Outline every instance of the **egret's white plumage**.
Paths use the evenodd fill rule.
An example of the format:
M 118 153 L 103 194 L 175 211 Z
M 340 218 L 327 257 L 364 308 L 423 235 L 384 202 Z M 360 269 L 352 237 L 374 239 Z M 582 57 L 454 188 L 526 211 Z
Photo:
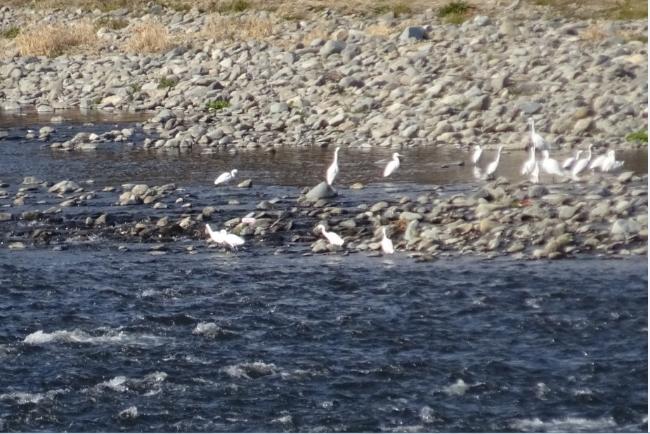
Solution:
M 602 164 L 606 161 L 607 157 L 607 153 L 598 156 L 591 161 L 588 167 L 590 170 L 594 171 L 598 169 L 598 170 L 602 170 Z
M 245 240 L 239 236 L 235 234 L 229 233 L 224 229 L 223 228 L 220 232 L 220 233 L 223 238 L 225 244 L 226 244 L 231 248 L 235 248 L 244 244 Z
M 529 175 L 529 181 L 536 184 L 539 183 L 539 174 L 540 170 L 539 163 L 538 161 L 535 161 L 532 169 Z
M 612 149 L 607 152 L 605 161 L 601 165 L 601 170 L 604 172 L 609 172 L 617 169 L 623 166 L 624 162 L 622 161 L 617 161 L 615 158 L 615 150 Z
M 386 228 L 382 226 L 382 237 L 381 246 L 383 253 L 388 254 L 393 254 L 394 252 L 394 247 L 392 242 L 390 238 L 387 237 L 386 232 Z
M 244 224 L 251 225 L 251 226 L 256 224 L 256 219 L 253 217 L 243 217 L 240 221 Z
M 393 153 L 392 158 L 392 159 L 386 166 L 384 171 L 383 176 L 386 177 L 390 176 L 393 172 L 399 168 L 400 164 L 399 157 L 403 156 L 398 153 Z
M 550 158 L 548 150 L 543 150 L 543 157 L 541 165 L 541 169 L 546 173 L 553 176 L 564 176 L 564 173 L 559 164 L 557 160 Z
M 477 165 L 481 157 L 483 150 L 481 146 L 477 144 L 478 145 L 474 145 L 474 150 L 471 157 L 471 160 L 474 165 Z
M 582 152 L 582 150 L 577 150 L 574 155 L 565 159 L 562 164 L 561 168 L 567 170 L 570 168 L 580 159 Z
M 334 152 L 334 158 L 332 163 L 329 167 L 326 173 L 326 180 L 328 185 L 331 187 L 339 171 L 338 162 L 338 154 L 340 147 L 337 147 Z
M 323 234 L 330 244 L 337 246 L 341 246 L 344 244 L 344 240 L 337 234 L 333 232 L 327 232 L 322 224 L 319 224 L 316 228 L 316 230 L 320 229 L 322 234 Z
M 225 242 L 221 233 L 213 231 L 209 224 L 206 224 L 206 229 L 212 241 L 218 244 L 222 244 Z
M 591 152 L 592 144 L 589 144 L 587 152 L 585 157 L 578 159 L 573 166 L 571 170 L 571 175 L 573 180 L 578 181 L 580 180 L 579 175 L 588 165 L 591 159 Z
M 536 154 L 535 156 L 536 151 L 534 146 L 530 146 L 530 153 L 529 157 L 524 163 L 521 170 L 521 174 L 525 176 L 531 174 L 535 166 L 536 162 Z
M 474 166 L 473 169 L 473 174 L 474 178 L 479 179 L 481 179 L 483 176 L 481 169 L 477 166 Z
M 491 177 L 496 171 L 497 170 L 500 159 L 501 152 L 504 146 L 500 145 L 497 150 L 497 154 L 494 161 L 493 161 L 489 164 L 488 165 L 485 170 L 485 176 L 487 177 Z
M 536 149 L 543 150 L 548 150 L 551 148 L 548 144 L 543 138 L 542 136 L 538 134 L 535 130 L 535 126 L 534 119 L 530 118 L 529 117 L 528 122 L 531 128 L 531 134 L 530 139 L 532 144 Z
M 215 179 L 214 184 L 217 185 L 228 183 L 234 179 L 237 173 L 237 169 L 233 169 L 233 170 L 229 172 L 225 172 L 220 175 Z

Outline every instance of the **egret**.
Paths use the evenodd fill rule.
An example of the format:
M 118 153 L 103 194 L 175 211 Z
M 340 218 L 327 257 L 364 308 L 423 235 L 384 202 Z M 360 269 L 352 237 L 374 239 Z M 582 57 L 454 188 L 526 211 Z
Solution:
M 223 237 L 223 242 L 226 244 L 231 248 L 236 249 L 236 247 L 243 245 L 245 242 L 245 240 L 239 236 L 235 234 L 229 233 L 224 229 L 223 228 L 220 232 L 221 237 Z
M 499 163 L 501 152 L 503 148 L 503 145 L 500 145 L 498 148 L 496 157 L 494 161 L 493 161 L 489 164 L 488 165 L 485 170 L 485 177 L 487 178 L 492 176 L 496 171 Z
M 327 232 L 322 224 L 318 224 L 315 229 L 318 230 L 320 229 L 323 235 L 327 239 L 330 244 L 337 246 L 342 246 L 344 242 L 344 240 L 337 234 L 333 232 Z
M 386 232 L 386 228 L 382 226 L 382 237 L 381 246 L 383 253 L 388 254 L 392 254 L 394 253 L 394 249 L 393 244 L 390 238 L 387 237 Z
M 582 150 L 577 150 L 574 155 L 574 156 L 566 158 L 563 162 L 561 168 L 567 170 L 573 166 L 580 158 L 582 153 Z
M 530 118 L 529 117 L 528 122 L 531 128 L 531 134 L 530 139 L 533 145 L 536 149 L 545 150 L 551 149 L 546 141 L 535 131 L 534 119 Z
M 237 173 L 237 169 L 233 169 L 233 170 L 229 172 L 225 172 L 220 175 L 216 179 L 214 182 L 214 185 L 224 184 L 229 182 L 233 180 L 235 177 Z
M 474 152 L 472 153 L 471 160 L 474 165 L 477 165 L 481 157 L 482 153 L 483 150 L 481 146 L 477 144 L 478 145 L 474 145 Z
M 550 158 L 548 150 L 543 150 L 543 157 L 542 161 L 541 168 L 545 173 L 552 175 L 554 182 L 554 176 L 556 175 L 560 176 L 564 176 L 564 173 L 559 164 L 555 159 Z
M 617 161 L 615 158 L 615 150 L 611 149 L 607 153 L 605 161 L 601 165 L 601 170 L 604 172 L 609 172 L 617 169 L 623 166 L 624 162 L 622 161 Z
M 340 147 L 336 147 L 335 151 L 334 152 L 334 158 L 332 163 L 327 170 L 326 175 L 326 180 L 328 185 L 331 187 L 339 171 L 338 164 L 338 154 Z
M 579 181 L 580 179 L 578 175 L 586 168 L 589 163 L 591 159 L 591 150 L 593 145 L 589 144 L 587 152 L 585 157 L 578 159 L 573 166 L 571 172 L 572 180 Z
M 392 158 L 392 159 L 387 165 L 382 176 L 387 177 L 392 174 L 395 170 L 399 168 L 400 164 L 399 158 L 397 157 L 401 157 L 403 156 L 398 153 L 393 153 Z
M 524 175 L 530 175 L 534 168 L 536 164 L 535 147 L 531 145 L 530 150 L 530 154 L 529 158 L 525 161 L 523 167 L 522 165 L 521 174 Z
M 529 175 L 529 181 L 536 184 L 539 183 L 539 170 L 540 172 L 539 162 L 535 160 L 534 166 Z
M 221 233 L 222 232 L 214 232 L 208 223 L 207 225 L 206 223 L 206 229 L 212 241 L 213 241 L 218 244 L 222 244 L 225 242 Z

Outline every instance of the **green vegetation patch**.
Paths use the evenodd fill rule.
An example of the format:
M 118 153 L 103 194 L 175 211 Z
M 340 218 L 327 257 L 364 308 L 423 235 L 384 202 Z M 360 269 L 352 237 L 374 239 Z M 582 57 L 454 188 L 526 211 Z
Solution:
M 17 37 L 20 32 L 19 28 L 15 26 L 12 26 L 0 32 L 0 36 L 3 38 L 9 39 L 13 39 Z
M 113 30 L 120 30 L 128 26 L 129 22 L 128 20 L 120 18 L 113 18 L 106 16 L 102 17 L 95 21 L 95 27 L 100 28 L 105 28 Z
M 635 142 L 648 144 L 648 134 L 647 129 L 641 129 L 639 130 L 631 133 L 626 136 L 626 140 L 630 142 Z
M 229 101 L 222 99 L 218 99 L 216 100 L 208 101 L 206 104 L 206 108 L 210 111 L 217 111 L 230 107 L 230 105 Z
M 470 13 L 472 8 L 469 4 L 462 0 L 460 1 L 453 1 L 442 6 L 438 11 L 438 16 L 446 22 L 453 24 L 460 24 L 469 18 Z
M 168 88 L 172 88 L 178 83 L 177 79 L 173 78 L 161 77 L 158 83 L 158 88 L 161 89 Z

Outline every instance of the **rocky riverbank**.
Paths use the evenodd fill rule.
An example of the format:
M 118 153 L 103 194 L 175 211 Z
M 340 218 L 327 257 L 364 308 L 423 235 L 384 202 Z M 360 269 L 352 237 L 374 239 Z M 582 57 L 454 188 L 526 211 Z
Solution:
M 4 110 L 19 110 L 32 107 L 41 112 L 75 108 L 106 111 L 152 111 L 152 117 L 143 128 L 151 136 L 140 145 L 165 148 L 218 147 L 250 149 L 284 146 L 435 146 L 480 144 L 523 148 L 527 142 L 527 117 L 536 119 L 537 130 L 558 149 L 593 143 L 598 147 L 648 146 L 626 141 L 627 134 L 647 127 L 647 21 L 577 20 L 552 16 L 546 9 L 523 3 L 512 8 L 475 9 L 463 24 L 451 24 L 434 9 L 398 16 L 393 12 L 372 16 L 347 16 L 327 10 L 305 17 L 293 17 L 281 12 L 249 11 L 225 15 L 201 13 L 197 8 L 177 12 L 154 4 L 143 11 L 49 11 L 4 7 L 0 9 L 0 27 L 6 36 L 12 28 L 17 36 L 3 38 L 4 57 L 0 59 L 0 106 Z M 53 57 L 30 55 L 29 29 L 42 29 L 40 36 L 46 40 L 57 24 L 73 28 L 82 24 L 93 29 L 82 43 Z M 155 28 L 157 45 L 145 36 Z M 61 147 L 75 150 L 76 143 Z M 94 140 L 79 140 L 82 145 Z
M 199 193 L 171 184 L 156 186 L 133 184 L 95 189 L 92 182 L 77 183 L 69 180 L 53 183 L 27 176 L 21 185 L 0 184 L 0 226 L 2 230 L 0 246 L 14 250 L 35 247 L 45 247 L 57 250 L 84 243 L 111 243 L 118 249 L 129 243 L 150 243 L 152 252 L 159 254 L 180 243 L 188 253 L 209 246 L 204 224 L 211 223 L 216 230 L 225 227 L 246 239 L 246 251 L 267 246 L 279 253 L 284 251 L 344 254 L 380 251 L 381 229 L 385 227 L 398 252 L 405 252 L 423 260 L 462 255 L 470 255 L 489 258 L 507 256 L 518 259 L 558 258 L 589 254 L 622 256 L 647 254 L 648 218 L 647 177 L 625 172 L 619 175 L 594 176 L 584 183 L 568 183 L 543 186 L 526 182 L 513 184 L 502 178 L 474 190 L 458 193 L 438 186 L 416 197 L 407 196 L 374 202 L 351 202 L 344 199 L 350 190 L 341 187 L 336 193 L 322 185 L 301 194 L 265 198 L 262 189 L 245 180 L 237 186 L 226 187 L 231 200 L 208 198 Z M 343 236 L 345 243 L 342 248 L 329 245 L 315 229 L 319 223 Z M 249 209 L 233 211 L 230 206 L 255 199 L 264 198 Z M 255 218 L 254 223 L 241 221 L 244 216 Z

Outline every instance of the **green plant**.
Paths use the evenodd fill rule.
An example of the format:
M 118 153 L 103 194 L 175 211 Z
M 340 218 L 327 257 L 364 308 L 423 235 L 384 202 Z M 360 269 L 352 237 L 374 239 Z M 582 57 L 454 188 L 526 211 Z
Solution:
M 206 108 L 210 111 L 216 111 L 221 110 L 225 108 L 230 107 L 230 104 L 228 100 L 220 99 L 215 99 L 217 100 L 212 100 L 207 102 L 206 104 Z
M 20 32 L 19 28 L 15 26 L 12 26 L 0 32 L 0 36 L 3 38 L 9 39 L 13 39 L 17 37 Z
M 641 129 L 639 130 L 631 133 L 626 136 L 626 140 L 630 142 L 638 142 L 647 144 L 648 142 L 648 134 L 647 129 Z
M 440 8 L 438 12 L 438 16 L 448 23 L 455 24 L 460 24 L 468 18 L 471 6 L 464 1 L 453 1 L 444 5 Z
M 140 91 L 142 87 L 141 84 L 137 83 L 132 83 L 134 84 L 129 85 L 129 88 L 128 93 L 132 95 Z
M 159 79 L 158 86 L 159 89 L 169 88 L 173 88 L 178 82 L 178 80 L 174 78 L 171 78 L 163 77 Z

